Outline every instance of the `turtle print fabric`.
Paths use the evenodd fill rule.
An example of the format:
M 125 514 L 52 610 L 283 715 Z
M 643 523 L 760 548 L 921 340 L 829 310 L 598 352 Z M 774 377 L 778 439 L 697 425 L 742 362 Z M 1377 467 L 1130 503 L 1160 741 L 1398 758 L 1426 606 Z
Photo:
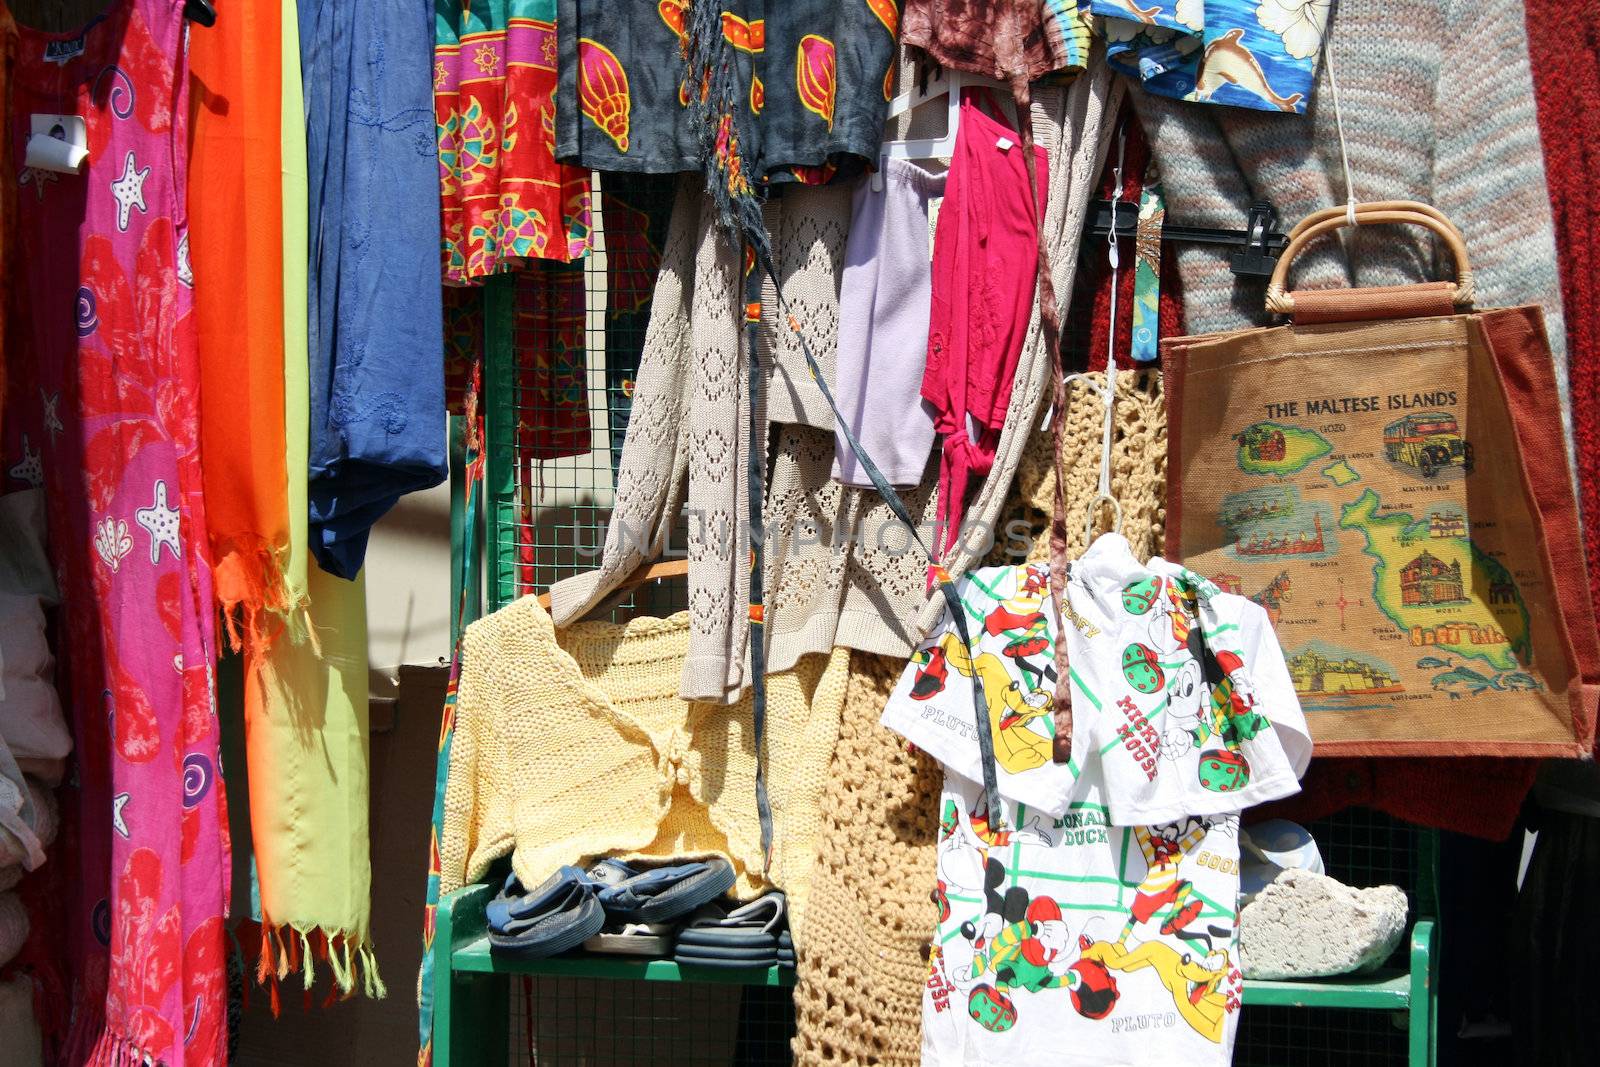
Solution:
M 75 894 L 66 902 L 73 1020 L 63 1060 L 74 1063 L 160 1063 L 173 1067 L 225 1063 L 224 913 L 228 855 L 213 687 L 214 607 L 197 442 L 199 385 L 185 216 L 188 74 L 181 0 L 117 0 L 101 18 L 78 33 L 45 33 L 18 26 L 10 108 L 17 161 L 33 114 L 80 114 L 87 125 L 89 159 L 81 174 L 23 169 L 16 221 L 19 263 L 5 344 L 11 369 L 3 443 L 4 489 L 47 488 L 49 541 L 62 594 L 63 697 L 73 711 L 77 767 L 64 796 L 68 829 L 82 863 Z M 0 33 L 12 29 L 0 6 Z
M 705 0 L 646 0 L 626 4 L 607 0 L 559 0 L 560 82 L 557 93 L 557 157 L 608 172 L 669 173 L 701 170 L 707 151 L 714 153 L 736 199 L 743 184 L 771 181 L 826 182 L 841 168 L 853 171 L 878 152 L 886 104 L 892 89 L 892 64 L 899 23 L 898 0 L 733 0 L 709 6 Z M 697 45 L 726 59 L 732 78 L 710 129 L 698 124 L 693 104 L 702 92 L 717 92 L 710 84 L 691 85 L 684 59 Z M 708 26 L 714 41 L 695 39 Z
M 556 64 L 555 0 L 436 0 L 434 91 L 443 211 L 443 276 L 448 283 L 468 284 L 535 258 L 566 262 L 584 256 L 591 246 L 591 210 L 588 172 L 557 163 L 554 155 Z

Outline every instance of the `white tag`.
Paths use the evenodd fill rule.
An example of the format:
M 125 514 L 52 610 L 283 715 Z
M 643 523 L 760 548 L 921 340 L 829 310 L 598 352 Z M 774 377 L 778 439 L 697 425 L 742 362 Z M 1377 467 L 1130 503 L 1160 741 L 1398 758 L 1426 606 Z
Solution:
M 31 119 L 31 135 L 27 143 L 25 165 L 36 169 L 75 174 L 80 173 L 88 156 L 86 125 L 82 116 L 73 115 L 32 114 Z
M 1047 408 L 1040 428 L 1040 432 L 1045 432 L 1049 430 L 1055 413 L 1053 403 Z
M 1008 151 L 1012 148 L 1014 143 L 1006 137 L 1002 136 L 996 141 L 996 147 L 1002 151 Z
M 928 204 L 928 233 L 929 255 L 931 262 L 935 245 L 936 232 L 939 213 L 942 206 L 943 196 L 929 198 Z

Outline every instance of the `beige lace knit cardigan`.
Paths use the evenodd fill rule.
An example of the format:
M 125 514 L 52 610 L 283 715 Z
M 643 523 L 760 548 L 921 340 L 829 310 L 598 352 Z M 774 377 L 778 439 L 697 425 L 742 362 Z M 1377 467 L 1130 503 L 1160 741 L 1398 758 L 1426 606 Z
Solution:
M 600 856 L 661 860 L 720 855 L 732 862 L 739 877 L 734 893 L 745 900 L 775 885 L 785 889 L 798 943 L 817 851 L 823 792 L 838 733 L 849 653 L 806 657 L 792 669 L 769 676 L 767 754 L 774 831 L 772 864 L 764 877 L 755 796 L 756 760 L 748 700 L 729 705 L 684 702 L 674 691 L 691 638 L 686 614 L 621 623 L 587 622 L 557 632 L 536 599 L 529 595 L 478 621 L 466 629 L 440 846 L 442 892 L 482 878 L 493 860 L 510 853 L 514 871 L 525 886 L 536 886 L 563 864 L 581 864 Z
M 743 484 L 748 403 L 738 342 L 738 262 L 728 241 L 718 236 L 697 178 L 683 179 L 674 205 L 620 467 L 614 511 L 598 568 L 552 587 L 552 616 L 561 627 L 597 608 L 666 540 L 680 512 L 687 504 L 691 635 L 679 694 L 688 700 L 727 701 L 750 683 L 746 664 L 748 523 Z M 782 671 L 805 655 L 839 645 L 887 655 L 907 656 L 920 634 L 936 622 L 940 606 L 927 602 L 925 563 L 872 490 L 844 489 L 831 481 L 832 439 L 821 398 L 781 315 L 766 314 L 762 350 L 771 360 L 769 413 L 782 423 L 766 501 L 769 668 Z M 1122 91 L 1097 55 L 1071 86 L 1038 86 L 1033 97 L 1035 141 L 1049 153 L 1051 194 L 1043 236 L 1051 248 L 1056 293 L 1070 294 L 1087 199 L 1106 150 Z M 849 189 L 793 187 L 767 209 L 786 297 L 824 368 L 830 366 L 837 340 L 838 290 L 849 211 Z M 1051 368 L 1034 308 L 993 470 L 967 510 L 977 531 L 950 550 L 943 564 L 957 576 L 981 558 L 1030 431 L 1039 423 Z M 931 476 L 906 502 L 929 534 L 936 501 Z

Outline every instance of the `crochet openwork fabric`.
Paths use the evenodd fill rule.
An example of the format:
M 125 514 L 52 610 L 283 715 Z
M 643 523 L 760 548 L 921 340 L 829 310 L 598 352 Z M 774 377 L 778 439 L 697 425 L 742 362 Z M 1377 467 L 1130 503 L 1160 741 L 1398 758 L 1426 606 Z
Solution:
M 1121 531 L 1140 559 L 1160 554 L 1164 542 L 1167 429 L 1160 374 L 1152 370 L 1118 374 L 1111 470 L 1111 493 L 1122 509 Z M 1069 557 L 1075 557 L 1085 551 L 1085 522 L 1098 486 L 1103 408 L 1098 395 L 1086 387 L 1069 383 L 1068 408 L 1063 428 L 1063 464 L 1068 480 L 1065 495 Z M 1049 521 L 1055 484 L 1050 432 L 1037 432 L 1026 441 L 1014 487 L 1002 512 L 1001 531 L 1018 528 L 1007 525 L 1020 520 L 1028 531 L 1026 562 L 1049 559 Z M 1001 537 L 984 561 L 989 565 L 1015 565 L 1025 561 L 1017 556 L 1018 540 Z M 1103 505 L 1096 514 L 1095 531 L 1105 531 L 1111 523 L 1111 508 Z M 1087 377 L 1103 387 L 1105 375 L 1096 371 Z
M 823 815 L 807 925 L 807 948 L 799 957 L 795 995 L 797 1033 L 792 1046 L 797 1067 L 856 1064 L 914 1067 L 920 1062 L 920 994 L 927 970 L 924 954 L 937 915 L 929 894 L 936 880 L 935 855 L 941 773 L 938 763 L 908 747 L 877 721 L 904 664 L 903 659 L 852 652 L 838 740 L 822 805 Z

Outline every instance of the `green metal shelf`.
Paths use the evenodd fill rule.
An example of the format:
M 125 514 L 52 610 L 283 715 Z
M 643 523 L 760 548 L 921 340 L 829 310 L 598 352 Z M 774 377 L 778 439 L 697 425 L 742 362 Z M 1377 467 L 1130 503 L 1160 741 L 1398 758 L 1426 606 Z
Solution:
M 1391 970 L 1352 981 L 1338 978 L 1292 981 L 1269 981 L 1245 980 L 1243 1001 L 1247 1005 L 1331 1008 L 1386 1009 L 1404 1009 L 1409 1004 L 1411 979 L 1409 973 Z
M 567 956 L 534 960 L 522 960 L 493 953 L 485 936 L 458 948 L 453 955 L 453 967 L 457 972 L 564 977 L 744 985 L 793 986 L 794 972 L 774 966 L 769 968 L 726 969 L 711 967 L 682 966 L 669 959 L 650 959 L 595 955 Z

